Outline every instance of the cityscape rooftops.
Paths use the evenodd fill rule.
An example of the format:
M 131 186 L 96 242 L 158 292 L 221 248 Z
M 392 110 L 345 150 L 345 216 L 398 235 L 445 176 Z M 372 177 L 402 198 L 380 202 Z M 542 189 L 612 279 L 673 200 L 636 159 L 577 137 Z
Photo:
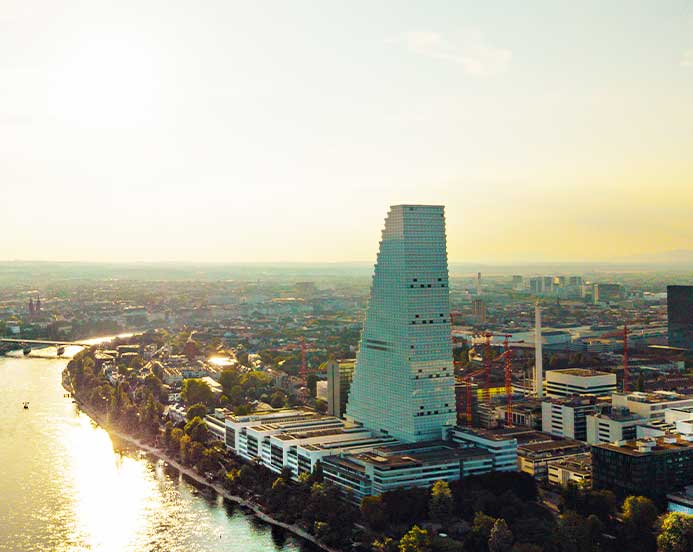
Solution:
M 693 436 L 689 436 L 670 433 L 660 437 L 647 437 L 640 439 L 615 443 L 609 443 L 593 445 L 595 447 L 603 448 L 616 451 L 633 456 L 642 456 L 654 454 L 666 454 L 674 451 L 689 450 L 693 450 Z

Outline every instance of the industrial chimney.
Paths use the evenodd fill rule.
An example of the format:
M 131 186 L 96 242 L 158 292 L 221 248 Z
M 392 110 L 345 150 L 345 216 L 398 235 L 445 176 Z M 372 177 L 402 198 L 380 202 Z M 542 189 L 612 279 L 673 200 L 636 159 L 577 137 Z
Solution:
M 481 295 L 481 272 L 478 272 L 477 274 L 476 289 L 476 295 L 479 296 Z
M 537 398 L 543 398 L 543 364 L 542 341 L 541 316 L 541 310 L 539 300 L 535 305 L 535 378 L 534 385 Z

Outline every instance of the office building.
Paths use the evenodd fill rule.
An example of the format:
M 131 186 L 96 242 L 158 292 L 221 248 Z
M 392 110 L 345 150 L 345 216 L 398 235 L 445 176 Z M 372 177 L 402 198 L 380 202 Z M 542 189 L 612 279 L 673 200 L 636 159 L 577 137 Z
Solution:
M 608 396 L 615 392 L 617 384 L 615 374 L 588 369 L 571 368 L 573 369 L 550 370 L 546 372 L 545 376 L 546 386 L 546 393 L 548 397 L 566 397 L 576 395 L 585 395 Z
M 689 349 L 693 349 L 693 286 L 688 286 L 679 285 L 675 286 L 667 286 L 668 342 L 670 346 Z
M 596 396 L 573 396 L 563 398 L 547 399 L 542 404 L 542 431 L 555 436 L 583 441 L 587 441 L 587 415 L 596 414 L 599 409 Z
M 377 495 L 402 487 L 427 487 L 439 480 L 452 481 L 471 475 L 476 475 L 492 471 L 493 462 L 491 454 L 481 449 L 473 447 L 458 447 L 448 442 L 438 440 L 429 442 L 404 443 L 378 447 L 371 451 L 358 454 L 332 456 L 324 458 L 321 463 L 324 479 L 338 486 L 344 491 L 358 504 L 364 496 Z
M 381 434 L 390 435 L 404 442 L 430 441 L 440 439 L 444 428 L 456 423 L 448 279 L 444 210 L 443 206 L 399 205 L 392 207 L 386 219 L 372 281 L 370 296 L 347 405 L 346 418 Z
M 626 408 L 611 407 L 600 412 L 587 415 L 586 420 L 586 429 L 587 437 L 586 439 L 589 444 L 610 443 L 623 441 L 634 440 L 637 436 L 637 427 L 647 421 L 644 418 L 632 412 Z
M 483 450 L 491 455 L 493 471 L 517 471 L 517 439 L 515 435 L 516 431 L 512 429 L 501 429 L 491 430 L 467 427 L 457 427 L 448 431 L 448 439 L 464 447 L 475 447 Z
M 550 440 L 544 440 L 537 442 L 530 442 L 518 445 L 518 464 L 519 470 L 529 474 L 539 481 L 548 481 L 548 464 L 557 460 L 568 458 L 584 454 L 589 451 L 589 447 L 584 443 L 579 441 L 568 439 L 560 439 L 554 438 Z
M 354 368 L 355 364 L 353 360 L 336 361 L 331 359 L 327 361 L 325 366 L 327 377 L 327 390 L 328 414 L 333 416 L 340 417 L 344 415 L 353 376 Z
M 622 496 L 633 495 L 642 495 L 659 498 L 693 483 L 693 441 L 678 435 L 669 434 L 658 438 L 646 438 L 615 444 L 617 443 L 592 445 L 593 485 L 595 489 L 609 489 Z
M 685 395 L 671 391 L 655 391 L 650 393 L 640 392 L 634 392 L 626 394 L 622 393 L 614 393 L 612 396 L 612 406 L 616 408 L 624 408 L 640 416 L 649 422 L 653 421 L 664 421 L 665 417 L 665 410 L 675 408 L 684 408 L 693 406 L 693 396 L 689 395 Z

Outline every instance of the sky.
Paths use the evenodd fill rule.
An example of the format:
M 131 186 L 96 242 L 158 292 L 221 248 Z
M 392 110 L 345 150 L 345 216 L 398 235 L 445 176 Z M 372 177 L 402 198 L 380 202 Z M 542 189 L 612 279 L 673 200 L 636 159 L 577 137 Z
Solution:
M 374 261 L 388 205 L 407 203 L 444 204 L 450 261 L 533 262 L 607 260 L 693 247 L 693 4 L 690 0 L 528 1 L 425 0 L 201 1 L 155 0 L 0 0 L 0 260 L 288 262 Z

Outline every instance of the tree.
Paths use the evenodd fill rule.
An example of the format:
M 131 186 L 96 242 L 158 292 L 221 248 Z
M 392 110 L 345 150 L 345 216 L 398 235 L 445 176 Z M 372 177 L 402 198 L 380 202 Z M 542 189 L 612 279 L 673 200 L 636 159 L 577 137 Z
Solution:
M 641 496 L 630 496 L 623 502 L 622 514 L 623 522 L 631 529 L 640 532 L 645 531 L 649 532 L 653 526 L 657 516 L 657 510 L 655 504 L 648 498 Z
M 510 552 L 513 542 L 513 535 L 504 519 L 500 518 L 495 521 L 495 522 L 489 536 L 488 543 L 489 552 Z
M 365 522 L 372 528 L 376 530 L 383 530 L 387 525 L 387 521 L 386 514 L 384 510 L 383 501 L 381 496 L 365 496 L 362 500 L 360 506 L 360 512 Z
M 205 443 L 208 439 L 209 433 L 207 425 L 199 416 L 197 416 L 187 423 L 184 428 L 185 433 L 190 436 L 193 441 L 201 443 Z
M 180 451 L 180 442 L 184 434 L 183 430 L 179 428 L 173 428 L 171 431 L 169 443 L 169 450 L 174 451 Z
M 377 539 L 372 542 L 371 547 L 374 552 L 398 552 L 398 545 L 396 541 L 389 537 L 385 536 L 381 539 Z
M 415 525 L 401 538 L 399 546 L 399 552 L 431 552 L 430 543 L 430 538 L 428 532 Z
M 485 550 L 487 546 L 492 530 L 495 525 L 496 519 L 481 512 L 477 512 L 473 520 L 472 529 L 467 536 L 466 543 L 469 550 Z
M 446 524 L 451 518 L 453 514 L 453 509 L 454 505 L 451 491 L 447 481 L 440 480 L 435 482 L 431 489 L 431 493 L 429 503 L 429 514 L 432 519 L 442 524 Z
M 622 511 L 623 527 L 620 535 L 623 547 L 627 549 L 639 549 L 640 551 L 653 550 L 656 548 L 656 542 L 652 530 L 658 514 L 655 504 L 648 498 L 641 496 L 629 496 L 623 503 Z
M 198 403 L 202 403 L 210 407 L 214 402 L 214 394 L 208 384 L 200 379 L 185 379 L 183 382 L 181 393 L 182 398 L 185 404 L 192 405 Z
M 203 403 L 198 403 L 189 407 L 186 416 L 187 420 L 189 421 L 196 417 L 204 418 L 207 413 L 207 408 Z
M 224 393 L 228 395 L 233 387 L 238 384 L 240 375 L 238 369 L 224 369 L 221 374 L 219 382 L 222 386 Z
M 658 550 L 661 552 L 690 552 L 693 548 L 693 515 L 676 512 L 670 512 L 662 518 L 660 530 L 657 539 Z
M 286 394 L 280 390 L 276 390 L 272 395 L 270 399 L 270 405 L 274 408 L 283 408 L 286 404 Z

